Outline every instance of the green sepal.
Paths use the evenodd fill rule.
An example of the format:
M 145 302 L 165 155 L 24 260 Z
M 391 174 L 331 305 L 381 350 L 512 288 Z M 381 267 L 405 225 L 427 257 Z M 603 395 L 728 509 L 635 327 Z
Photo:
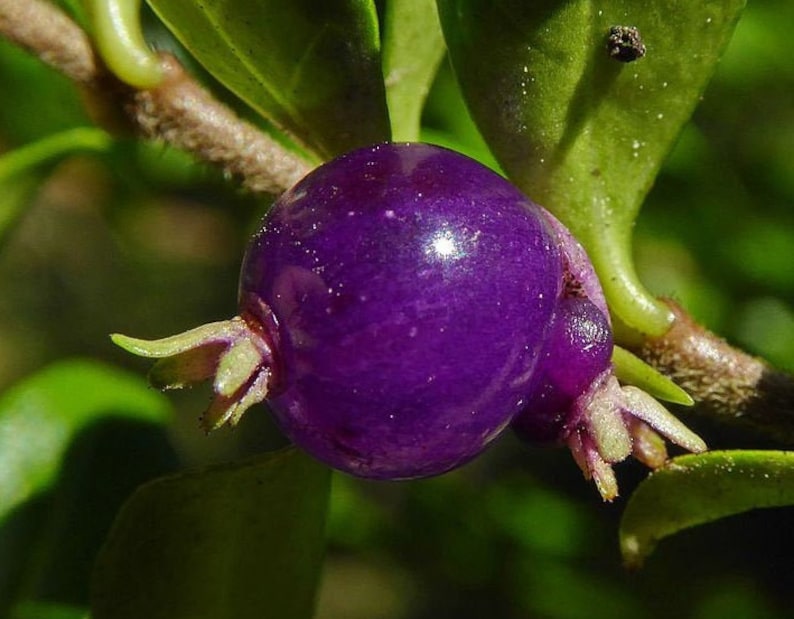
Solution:
M 618 346 L 613 347 L 612 362 L 615 374 L 621 383 L 636 386 L 656 398 L 679 405 L 692 406 L 694 401 L 689 394 L 671 380 L 627 350 Z
M 262 355 L 254 343 L 249 339 L 243 339 L 233 343 L 221 357 L 218 366 L 213 385 L 214 391 L 219 395 L 227 397 L 231 396 L 244 386 L 249 377 L 253 375 L 262 362 Z
M 229 343 L 234 335 L 239 333 L 239 326 L 234 320 L 209 323 L 182 333 L 154 340 L 135 338 L 118 333 L 111 334 L 110 337 L 114 344 L 135 355 L 150 358 L 164 358 L 180 354 L 206 344 L 217 343 Z
M 208 432 L 226 424 L 235 425 L 249 407 L 266 399 L 271 375 L 272 350 L 260 333 L 251 329 L 243 317 L 237 316 L 229 320 L 209 323 L 176 335 L 156 340 L 147 340 L 116 334 L 110 336 L 113 342 L 129 352 L 140 356 L 158 359 L 150 372 L 150 384 L 161 389 L 177 389 L 212 378 L 214 399 L 202 417 L 202 425 Z

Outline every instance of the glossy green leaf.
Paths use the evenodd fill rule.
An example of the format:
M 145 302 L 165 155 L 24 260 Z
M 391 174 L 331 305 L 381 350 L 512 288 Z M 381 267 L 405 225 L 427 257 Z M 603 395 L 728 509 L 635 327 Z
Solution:
M 628 0 L 547 0 L 531 2 L 520 0 L 438 0 L 439 12 L 453 64 L 475 120 L 504 170 L 528 195 L 554 212 L 585 246 L 602 281 L 611 310 L 626 325 L 642 333 L 661 334 L 672 319 L 668 309 L 648 293 L 636 276 L 631 255 L 631 232 L 639 207 L 683 124 L 688 120 L 730 37 L 745 0 L 651 0 L 643 2 Z M 607 53 L 607 40 L 612 26 L 637 26 L 647 49 L 646 56 L 633 62 L 620 62 Z
M 291 135 L 323 160 L 356 147 L 389 139 L 389 124 L 382 74 L 378 22 L 373 0 L 333 0 L 322 2 L 307 0 L 210 0 L 198 3 L 191 0 L 148 0 L 150 5 L 181 42 L 213 76 L 263 116 Z
M 419 141 L 422 109 L 445 50 L 445 46 L 438 19 L 435 0 L 389 0 L 385 6 L 383 49 L 383 70 L 393 141 Z
M 17 384 L 7 391 L 0 400 L 0 522 L 15 508 L 51 485 L 59 471 L 61 460 L 72 439 L 89 424 L 110 415 L 158 423 L 164 423 L 170 416 L 170 405 L 165 397 L 147 387 L 145 380 L 105 365 L 85 360 L 70 360 L 54 364 Z
M 330 484 L 330 470 L 292 447 L 245 462 L 157 480 L 141 487 L 122 509 L 96 565 L 93 582 L 92 616 L 96 619 L 259 619 L 266 616 L 281 619 L 311 619 L 324 545 L 324 524 Z
M 632 494 L 622 518 L 620 529 L 620 545 L 626 564 L 637 566 L 652 552 L 658 541 L 683 529 L 757 508 L 794 505 L 794 452 L 768 451 L 715 451 L 702 454 L 677 457 L 648 477 Z

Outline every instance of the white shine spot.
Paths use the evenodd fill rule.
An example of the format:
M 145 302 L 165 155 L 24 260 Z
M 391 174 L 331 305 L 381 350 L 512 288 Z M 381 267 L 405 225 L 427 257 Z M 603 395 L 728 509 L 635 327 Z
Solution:
M 463 255 L 463 251 L 458 241 L 451 230 L 444 229 L 438 232 L 431 238 L 429 245 L 426 250 L 427 253 L 440 260 L 446 260 L 458 258 Z
M 457 252 L 454 240 L 451 238 L 446 236 L 442 236 L 434 239 L 433 244 L 434 251 L 441 257 L 448 257 L 453 255 Z

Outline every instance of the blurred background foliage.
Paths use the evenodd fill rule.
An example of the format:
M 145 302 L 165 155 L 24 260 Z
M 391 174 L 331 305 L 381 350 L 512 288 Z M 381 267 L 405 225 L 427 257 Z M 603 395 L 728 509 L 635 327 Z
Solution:
M 507 435 L 476 462 L 441 478 L 407 483 L 375 483 L 334 476 L 328 552 L 317 615 L 319 619 L 540 618 L 559 619 L 675 616 L 694 619 L 790 618 L 794 602 L 793 508 L 752 512 L 682 533 L 664 542 L 640 572 L 627 572 L 620 564 L 616 533 L 623 502 L 605 506 L 563 450 L 529 450 Z M 268 204 L 241 193 L 215 171 L 194 164 L 182 154 L 130 139 L 114 142 L 104 153 L 77 155 L 0 182 L 0 385 L 4 389 L 55 361 L 76 357 L 98 360 L 143 377 L 147 364 L 113 348 L 106 334 L 119 330 L 154 338 L 235 313 L 237 273 L 243 243 Z M 648 199 L 637 225 L 635 248 L 640 275 L 654 292 L 674 297 L 710 328 L 783 369 L 794 371 L 794 46 L 794 5 L 788 0 L 751 0 L 728 51 L 692 122 L 687 126 Z M 195 423 L 209 392 L 198 389 L 168 397 L 175 410 L 166 425 L 128 418 L 88 426 L 69 445 L 57 476 L 0 521 L 0 616 L 12 598 L 43 599 L 61 606 L 64 617 L 86 604 L 89 566 L 120 502 L 138 483 L 167 471 L 237 458 L 283 444 L 264 412 L 248 415 L 237 430 L 204 437 Z M 80 96 L 71 85 L 23 53 L 0 40 L 0 151 L 7 151 L 62 130 L 89 124 Z M 425 137 L 492 161 L 466 113 L 447 62 L 443 63 L 424 113 Z M 693 421 L 713 447 L 760 447 L 759 438 Z M 646 473 L 629 462 L 617 471 L 626 497 Z M 36 617 L 36 608 L 21 609 L 16 617 Z

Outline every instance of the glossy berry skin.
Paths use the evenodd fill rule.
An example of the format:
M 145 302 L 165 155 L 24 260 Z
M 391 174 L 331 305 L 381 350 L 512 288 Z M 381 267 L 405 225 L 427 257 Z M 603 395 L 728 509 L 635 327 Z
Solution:
M 420 144 L 382 145 L 355 151 L 316 169 L 275 203 L 245 254 L 240 285 L 241 315 L 266 326 L 276 361 L 267 402 L 283 430 L 297 445 L 335 468 L 360 476 L 393 479 L 437 475 L 477 456 L 525 405 L 562 287 L 562 263 L 555 235 L 539 208 L 500 176 L 470 159 L 441 148 Z
M 613 347 L 612 333 L 607 317 L 590 299 L 582 296 L 568 296 L 562 295 L 555 309 L 552 325 L 548 333 L 527 399 L 528 405 L 513 421 L 512 427 L 520 437 L 533 442 L 558 442 L 570 428 L 581 421 L 571 414 L 575 402 L 609 366 Z

